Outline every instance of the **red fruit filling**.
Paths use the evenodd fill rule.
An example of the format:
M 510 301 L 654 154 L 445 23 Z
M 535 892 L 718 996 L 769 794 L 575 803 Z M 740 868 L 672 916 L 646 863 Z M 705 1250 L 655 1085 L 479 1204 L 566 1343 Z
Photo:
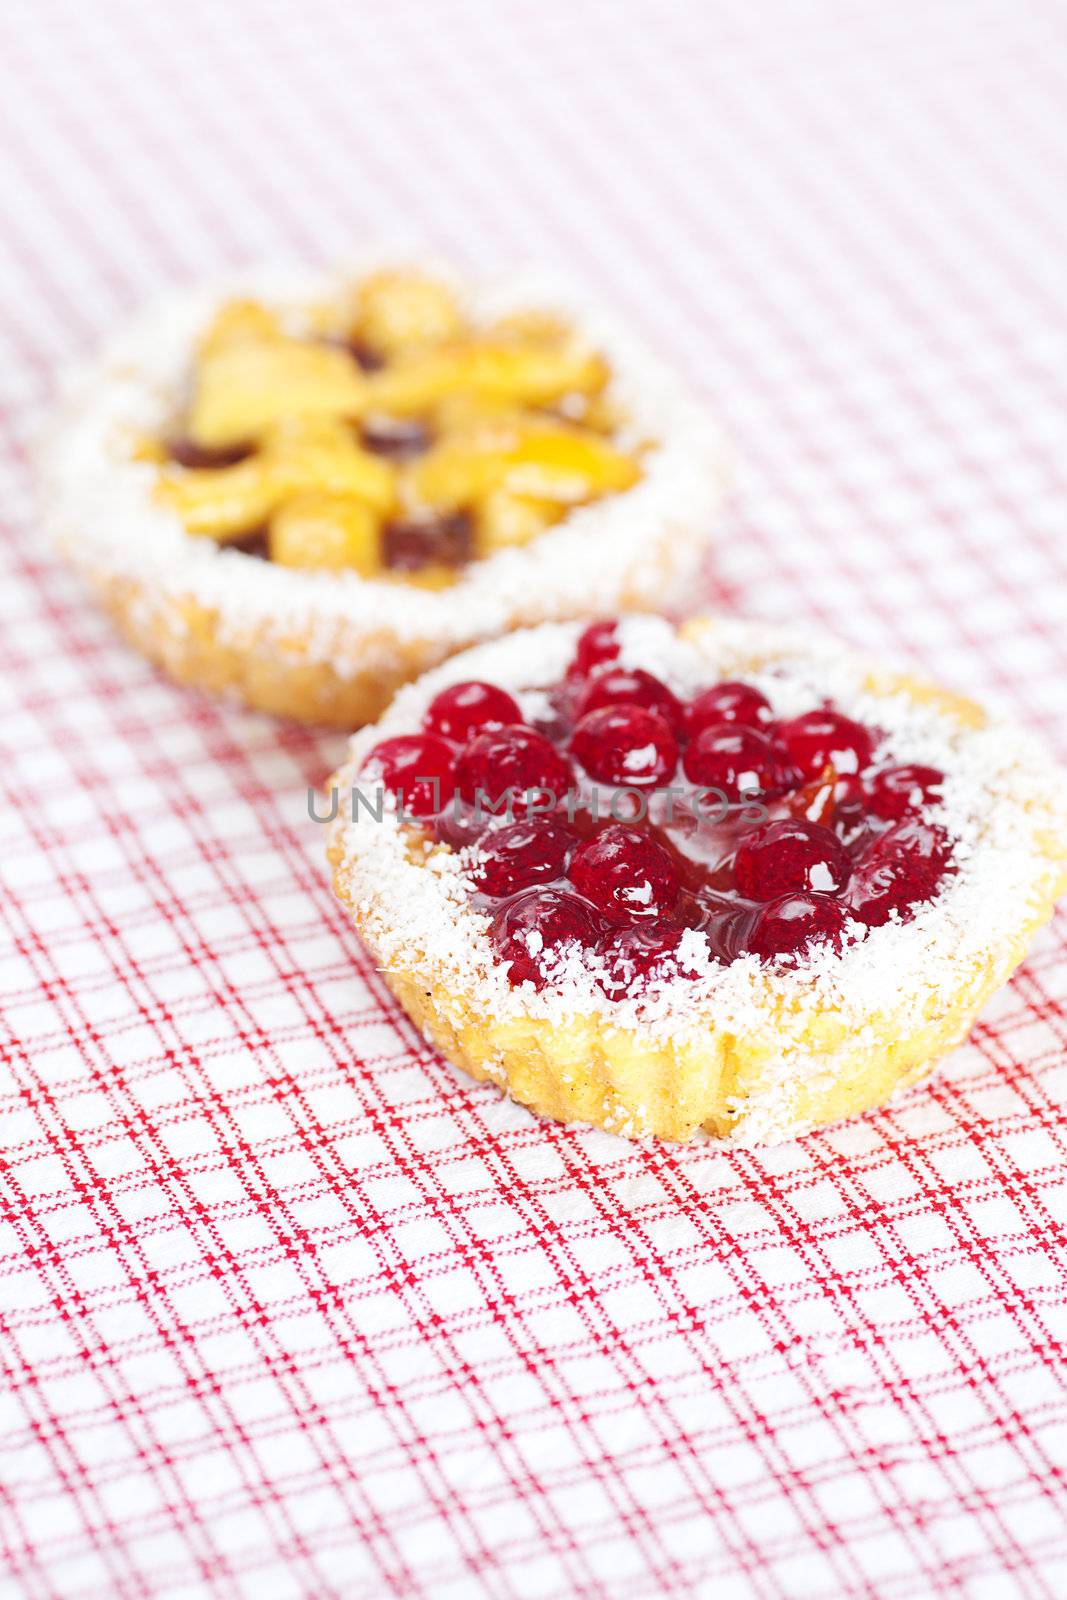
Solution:
M 364 772 L 379 776 L 386 789 L 401 803 L 408 814 L 421 817 L 434 815 L 448 804 L 454 777 L 454 751 L 445 741 L 431 733 L 393 737 L 376 746 L 364 767 Z
M 673 730 L 681 717 L 681 706 L 673 692 L 656 677 L 640 669 L 606 668 L 590 680 L 580 694 L 575 709 L 575 716 L 580 719 L 592 711 L 606 707 L 637 706 L 657 712 Z
M 575 895 L 556 887 L 530 890 L 504 902 L 493 917 L 489 936 L 500 958 L 508 963 L 510 981 L 516 984 L 528 981 L 541 989 L 548 980 L 544 969 L 567 947 L 593 948 L 602 932 L 602 923 L 590 906 Z
M 685 708 L 683 726 L 684 734 L 691 739 L 704 729 L 722 724 L 736 724 L 753 727 L 767 726 L 773 719 L 772 708 L 764 695 L 751 685 L 735 681 L 726 681 L 703 691 Z
M 768 735 L 748 726 L 721 724 L 705 728 L 697 734 L 686 751 L 683 762 L 684 774 L 693 784 L 718 791 L 735 803 L 750 795 L 777 796 L 783 792 L 789 781 L 778 750 Z
M 433 699 L 424 717 L 424 726 L 441 736 L 464 745 L 480 731 L 523 723 L 520 708 L 512 696 L 499 687 L 478 681 L 467 681 L 445 688 Z
M 558 952 L 579 948 L 604 993 L 616 999 L 690 971 L 677 955 L 685 930 L 692 930 L 713 959 L 726 964 L 747 954 L 770 964 L 795 965 L 823 946 L 839 951 L 858 928 L 911 919 L 954 869 L 952 839 L 927 813 L 938 806 L 944 775 L 930 766 L 877 764 L 879 733 L 826 705 L 779 723 L 766 696 L 753 685 L 734 681 L 710 685 L 683 706 L 670 688 L 648 672 L 619 668 L 616 624 L 600 621 L 585 628 L 563 682 L 542 687 L 550 710 L 534 728 L 523 723 L 517 701 L 498 685 L 459 683 L 437 694 L 426 712 L 423 733 L 386 740 L 372 751 L 365 768 L 403 798 L 408 814 L 428 819 L 435 839 L 465 853 L 471 890 L 491 916 L 490 937 L 513 982 L 550 983 Z M 625 823 L 602 786 L 629 789 Z M 516 810 L 505 826 L 491 816 L 508 796 Z M 715 815 L 694 790 L 717 791 L 723 800 Z M 679 771 L 679 735 L 687 742 Z
M 678 752 L 677 742 L 669 726 L 658 713 L 638 706 L 606 706 L 589 712 L 578 723 L 571 740 L 571 751 L 591 778 L 598 782 L 625 787 L 643 788 L 666 784 L 676 771 Z
M 662 918 L 672 910 L 678 897 L 679 877 L 670 854 L 647 833 L 634 826 L 612 825 L 578 849 L 570 868 L 571 883 L 586 899 L 616 920 L 637 922 Z
M 617 636 L 617 625 L 613 620 L 590 623 L 583 631 L 579 637 L 573 661 L 568 669 L 568 677 L 584 677 L 603 664 L 618 658 L 620 648 Z
M 598 980 L 602 991 L 613 999 L 622 999 L 650 981 L 672 977 L 682 969 L 676 952 L 684 933 L 684 928 L 670 925 L 656 928 L 634 927 L 611 931 L 602 937 L 595 949 L 603 968 Z
M 757 913 L 748 935 L 747 945 L 750 951 L 765 960 L 799 957 L 815 945 L 829 942 L 836 948 L 840 948 L 845 920 L 845 913 L 840 902 L 829 896 L 812 893 L 794 893 L 782 897 L 765 906 Z
M 464 800 L 494 808 L 510 796 L 524 803 L 532 797 L 544 795 L 561 800 L 572 787 L 573 773 L 569 762 L 546 737 L 525 726 L 514 724 L 478 734 L 459 755 L 455 766 L 456 788 Z
M 779 735 L 793 765 L 803 778 L 817 778 L 830 765 L 838 775 L 860 772 L 869 764 L 874 743 L 872 733 L 864 725 L 829 708 L 823 708 L 806 713 L 779 725 Z
M 939 794 L 944 781 L 944 774 L 935 768 L 919 765 L 904 765 L 886 769 L 874 775 L 868 783 L 866 792 L 868 809 L 880 818 L 891 821 L 899 820 L 908 815 L 917 814 Z
M 951 842 L 941 826 L 905 819 L 873 839 L 858 863 L 849 889 L 848 902 L 854 916 L 869 927 L 882 926 L 896 913 L 904 920 L 910 920 L 916 905 L 932 898 L 948 866 L 951 855 Z
M 738 850 L 734 864 L 735 883 L 739 893 L 752 900 L 767 901 L 803 891 L 837 894 L 845 887 L 851 874 L 852 864 L 846 848 L 829 828 L 807 821 L 789 819 L 770 823 L 756 829 L 746 837 Z
M 536 885 L 563 878 L 578 843 L 576 836 L 567 828 L 546 818 L 535 816 L 494 830 L 482 837 L 478 859 L 472 874 L 480 892 L 495 897 L 505 896 Z

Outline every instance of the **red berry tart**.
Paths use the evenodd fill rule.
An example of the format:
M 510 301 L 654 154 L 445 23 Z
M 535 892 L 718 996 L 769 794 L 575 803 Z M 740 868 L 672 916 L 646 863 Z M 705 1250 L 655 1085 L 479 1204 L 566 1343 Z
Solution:
M 678 634 L 661 619 L 633 618 L 612 624 L 542 626 L 466 653 L 404 690 L 378 726 L 358 734 L 334 790 L 329 846 L 337 890 L 405 1009 L 452 1061 L 550 1117 L 593 1123 L 629 1135 L 684 1139 L 699 1130 L 745 1142 L 776 1141 L 877 1104 L 924 1072 L 968 1031 L 985 998 L 1011 974 L 1064 883 L 1067 811 L 1058 775 L 1029 736 L 989 722 L 973 704 L 907 679 L 880 674 L 845 652 L 778 629 L 732 622 L 691 622 Z
M 567 295 L 534 280 L 475 288 L 436 274 L 391 268 L 344 279 L 255 279 L 176 301 L 138 323 L 72 391 L 44 452 L 42 482 L 47 515 L 66 554 L 84 571 L 128 637 L 180 681 L 236 694 L 257 708 L 350 728 L 379 715 L 399 685 L 463 647 L 532 622 L 666 603 L 692 577 L 714 525 L 724 477 L 720 443 L 703 409 L 627 335 Z

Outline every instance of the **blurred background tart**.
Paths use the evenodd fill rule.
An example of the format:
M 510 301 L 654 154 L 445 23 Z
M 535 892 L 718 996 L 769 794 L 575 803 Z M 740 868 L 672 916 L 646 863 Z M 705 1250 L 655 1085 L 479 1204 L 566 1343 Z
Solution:
M 400 684 L 466 646 L 528 623 L 663 606 L 678 598 L 708 548 L 723 490 L 723 453 L 714 425 L 677 379 L 599 311 L 533 276 L 474 286 L 443 272 L 388 265 L 346 275 L 265 275 L 175 298 L 142 318 L 71 386 L 41 455 L 46 515 L 65 554 L 85 575 L 126 636 L 176 679 L 278 714 L 352 728 L 379 714 Z

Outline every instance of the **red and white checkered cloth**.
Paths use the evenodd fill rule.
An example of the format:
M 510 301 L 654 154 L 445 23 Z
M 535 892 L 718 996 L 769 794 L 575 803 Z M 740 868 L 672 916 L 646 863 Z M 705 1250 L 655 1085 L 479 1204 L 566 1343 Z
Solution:
M 484 1600 L 753 1595 L 760 1600 L 1058 1597 L 1067 1592 L 1067 1311 L 1067 976 L 1062 919 L 943 1070 L 888 1109 L 764 1154 L 643 1145 L 545 1124 L 458 1077 L 412 1033 L 333 903 L 304 792 L 339 756 L 340 742 L 183 694 L 125 650 L 42 543 L 27 475 L 27 445 L 59 372 L 159 287 L 248 258 L 338 255 L 369 237 L 412 235 L 476 268 L 535 258 L 594 282 L 711 396 L 747 463 L 708 589 L 709 602 L 770 618 L 799 618 L 1005 705 L 1067 750 L 1067 212 L 1067 13 L 1057 0 L 714 0 L 387 0 L 7 0 L 0 12 L 0 289 L 10 347 L 0 363 L 3 739 L 0 1140 L 0 1529 L 12 1596 Z

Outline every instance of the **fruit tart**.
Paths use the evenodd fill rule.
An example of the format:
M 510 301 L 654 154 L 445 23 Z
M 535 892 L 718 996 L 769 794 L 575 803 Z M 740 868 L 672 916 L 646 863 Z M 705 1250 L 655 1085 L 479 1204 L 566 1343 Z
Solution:
M 991 721 L 972 703 L 909 678 L 882 673 L 836 646 L 771 626 L 704 619 L 675 630 L 661 618 L 633 617 L 615 622 L 543 625 L 464 653 L 404 690 L 379 724 L 358 734 L 330 795 L 329 850 L 335 888 L 405 1011 L 450 1061 L 542 1114 L 634 1136 L 684 1140 L 698 1131 L 743 1143 L 775 1142 L 876 1105 L 920 1077 L 967 1033 L 986 998 L 1012 974 L 1065 882 L 1067 819 L 1061 779 L 1030 735 Z
M 720 441 L 701 406 L 629 336 L 567 295 L 529 278 L 475 287 L 438 274 L 387 266 L 348 278 L 262 278 L 176 300 L 138 323 L 71 389 L 43 452 L 44 508 L 64 551 L 85 573 L 126 636 L 179 681 L 233 694 L 261 710 L 351 728 L 379 715 L 399 685 L 460 649 L 523 624 L 662 605 L 683 588 L 704 552 L 723 489 Z

